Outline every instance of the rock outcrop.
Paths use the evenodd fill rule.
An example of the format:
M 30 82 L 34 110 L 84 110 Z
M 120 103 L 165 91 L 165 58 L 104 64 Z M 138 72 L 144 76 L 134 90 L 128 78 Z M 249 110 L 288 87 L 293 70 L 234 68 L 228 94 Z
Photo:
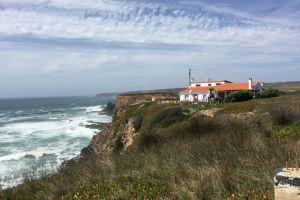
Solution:
M 295 168 L 281 168 L 276 170 L 276 174 L 274 178 L 275 199 L 276 200 L 299 200 L 300 198 L 300 170 Z
M 105 107 L 100 113 L 100 114 L 113 115 L 115 111 L 116 107 L 116 104 L 109 102 L 108 102 Z
M 125 121 L 125 115 L 128 111 L 128 107 L 120 108 L 114 113 L 113 121 L 105 126 L 103 130 L 94 136 L 91 141 L 90 144 L 81 151 L 81 157 L 88 157 L 97 155 L 101 157 L 106 156 L 112 153 L 115 147 L 118 138 L 121 138 L 122 146 L 121 152 L 125 151 L 132 143 L 134 138 L 138 134 L 138 130 L 140 129 L 142 121 L 142 117 L 138 116 L 131 117 Z

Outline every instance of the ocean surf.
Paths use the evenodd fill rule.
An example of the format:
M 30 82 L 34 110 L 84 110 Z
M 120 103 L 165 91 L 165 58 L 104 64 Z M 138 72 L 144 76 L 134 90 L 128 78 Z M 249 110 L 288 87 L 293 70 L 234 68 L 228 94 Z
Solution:
M 113 96 L 98 97 L 69 97 L 47 98 L 17 99 L 0 99 L 0 188 L 4 189 L 21 183 L 25 176 L 33 171 L 54 172 L 63 161 L 76 157 L 80 152 L 82 148 L 88 145 L 93 135 L 100 130 L 89 128 L 94 126 L 87 126 L 96 123 L 107 123 L 111 122 L 111 117 L 100 112 L 108 101 L 115 101 Z

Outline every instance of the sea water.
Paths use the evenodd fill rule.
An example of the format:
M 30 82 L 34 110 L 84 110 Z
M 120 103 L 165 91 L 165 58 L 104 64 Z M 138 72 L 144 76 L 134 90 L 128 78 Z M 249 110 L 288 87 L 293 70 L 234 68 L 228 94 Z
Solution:
M 111 116 L 101 115 L 99 113 L 108 101 L 114 101 L 114 96 L 105 96 L 100 97 L 67 97 L 45 98 L 7 99 L 0 99 L 0 188 L 4 189 L 21 183 L 24 178 L 34 172 L 41 172 L 45 173 L 55 171 L 60 164 L 64 161 L 75 157 L 80 154 L 81 149 L 89 144 L 92 137 L 98 130 L 86 128 L 85 126 L 94 123 L 109 123 L 111 120 Z

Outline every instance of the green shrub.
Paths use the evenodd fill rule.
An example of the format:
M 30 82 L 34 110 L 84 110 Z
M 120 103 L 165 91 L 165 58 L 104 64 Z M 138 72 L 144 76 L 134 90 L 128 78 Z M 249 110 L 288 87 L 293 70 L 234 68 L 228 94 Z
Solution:
M 215 98 L 214 99 L 214 103 L 218 103 L 216 104 L 222 103 L 223 100 L 221 99 L 223 98 L 217 97 Z
M 173 108 L 169 108 L 160 112 L 156 115 L 155 116 L 150 123 L 150 127 L 167 127 L 172 124 L 183 120 L 186 118 L 186 115 L 183 113 L 182 108 L 178 107 L 171 107 Z
M 237 91 L 233 92 L 226 96 L 225 101 L 228 102 L 238 102 L 245 101 L 253 99 L 253 95 L 252 92 L 246 91 L 239 90 L 241 91 Z
M 293 126 L 274 126 L 273 129 L 273 136 L 278 138 L 289 137 L 294 136 L 296 133 L 295 127 Z
M 262 91 L 263 92 L 257 94 L 257 98 L 268 98 L 275 97 L 279 96 L 279 90 L 277 89 L 271 88 L 273 87 L 269 87 L 265 89 Z

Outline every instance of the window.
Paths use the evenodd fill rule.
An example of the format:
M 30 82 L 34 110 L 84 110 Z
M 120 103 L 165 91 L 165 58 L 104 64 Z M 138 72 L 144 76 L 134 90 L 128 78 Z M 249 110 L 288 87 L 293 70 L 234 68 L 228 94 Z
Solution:
M 221 83 L 216 83 L 216 85 L 221 85 Z
M 200 84 L 196 84 L 197 87 L 200 87 L 202 85 Z
M 208 84 L 208 86 L 211 86 L 211 84 Z

